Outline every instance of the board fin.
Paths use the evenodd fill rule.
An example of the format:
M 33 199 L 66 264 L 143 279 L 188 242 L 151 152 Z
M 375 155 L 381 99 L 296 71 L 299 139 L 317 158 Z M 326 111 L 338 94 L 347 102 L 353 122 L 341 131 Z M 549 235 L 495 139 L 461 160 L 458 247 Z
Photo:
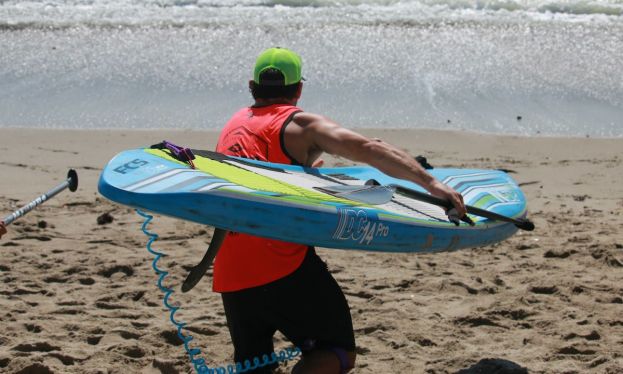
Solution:
M 215 228 L 210 244 L 200 263 L 199 263 L 191 269 L 181 288 L 183 293 L 190 291 L 200 281 L 212 264 L 220 248 L 227 233 L 227 230 Z

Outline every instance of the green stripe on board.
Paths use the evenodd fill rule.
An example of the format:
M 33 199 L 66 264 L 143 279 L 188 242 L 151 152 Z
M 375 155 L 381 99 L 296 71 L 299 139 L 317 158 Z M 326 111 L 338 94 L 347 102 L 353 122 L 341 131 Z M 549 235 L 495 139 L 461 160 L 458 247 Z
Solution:
M 339 198 L 323 193 L 313 191 L 284 182 L 265 176 L 253 172 L 230 164 L 214 160 L 206 157 L 197 156 L 193 161 L 196 168 L 209 174 L 241 186 L 260 191 L 277 193 L 288 196 L 295 196 L 303 198 L 306 200 L 315 200 L 321 202 L 341 203 L 347 205 L 360 205 L 350 200 Z M 173 158 L 166 151 L 155 149 L 144 149 L 145 152 L 183 165 L 188 165 Z
M 494 201 L 499 201 L 496 197 L 492 195 L 487 193 L 482 197 L 472 204 L 472 206 L 480 208 L 488 205 L 489 202 Z

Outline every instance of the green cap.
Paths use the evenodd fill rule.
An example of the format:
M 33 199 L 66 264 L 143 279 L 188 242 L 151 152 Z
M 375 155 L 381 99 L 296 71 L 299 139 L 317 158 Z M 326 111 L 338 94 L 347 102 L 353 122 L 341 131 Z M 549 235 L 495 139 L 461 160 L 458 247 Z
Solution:
M 300 82 L 302 78 L 301 74 L 302 60 L 298 54 L 285 48 L 275 47 L 277 48 L 270 48 L 262 52 L 257 58 L 254 70 L 254 82 L 258 84 L 267 85 L 279 85 L 283 84 L 288 85 L 294 84 Z M 260 75 L 268 69 L 275 69 L 282 73 L 285 79 L 285 83 L 269 82 L 260 82 Z

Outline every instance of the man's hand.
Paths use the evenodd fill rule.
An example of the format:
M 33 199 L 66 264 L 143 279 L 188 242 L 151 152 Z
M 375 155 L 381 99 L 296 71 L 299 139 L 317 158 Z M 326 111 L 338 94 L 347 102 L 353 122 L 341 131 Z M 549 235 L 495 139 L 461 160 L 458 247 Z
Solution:
M 466 208 L 463 201 L 463 196 L 459 193 L 450 187 L 436 180 L 428 186 L 427 190 L 433 195 L 440 198 L 450 201 L 455 208 L 457 212 L 459 218 L 463 217 L 466 213 Z
M 0 222 L 0 238 L 5 234 L 7 233 L 6 227 L 4 223 L 5 222 Z

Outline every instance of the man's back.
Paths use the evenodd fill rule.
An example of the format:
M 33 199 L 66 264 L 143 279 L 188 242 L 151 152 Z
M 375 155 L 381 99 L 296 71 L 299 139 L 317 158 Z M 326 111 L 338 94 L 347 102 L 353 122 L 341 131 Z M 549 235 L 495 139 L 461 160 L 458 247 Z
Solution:
M 290 274 L 299 267 L 305 256 L 308 246 L 263 238 L 243 234 L 229 232 L 222 245 L 214 262 L 213 289 L 218 292 L 231 292 L 267 284 Z M 296 163 L 282 147 L 282 131 L 294 114 L 302 111 L 297 107 L 287 104 L 276 104 L 267 106 L 243 108 L 233 115 L 221 132 L 216 148 L 217 152 L 229 155 L 279 163 Z

